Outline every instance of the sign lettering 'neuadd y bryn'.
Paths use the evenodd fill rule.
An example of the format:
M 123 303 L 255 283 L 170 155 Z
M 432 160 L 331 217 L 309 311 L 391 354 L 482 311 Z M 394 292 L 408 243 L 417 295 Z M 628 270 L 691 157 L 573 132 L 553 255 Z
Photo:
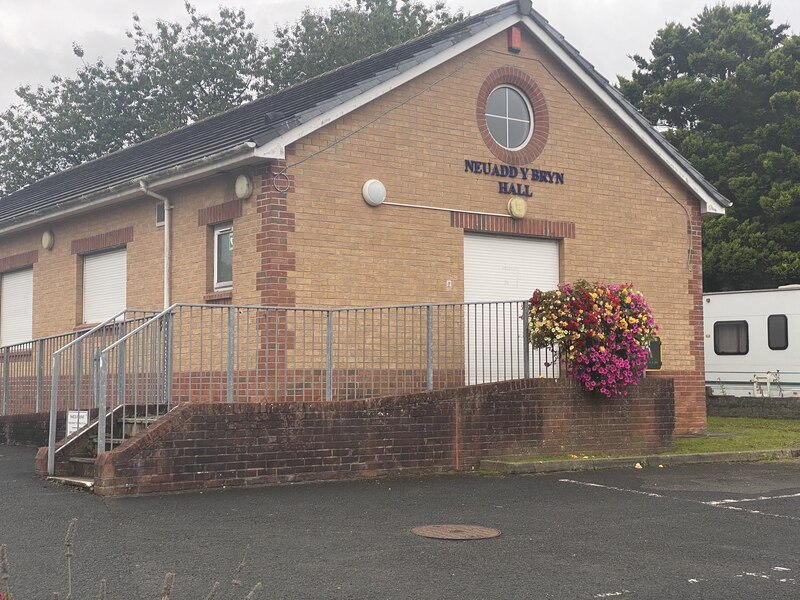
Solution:
M 564 173 L 503 164 L 470 160 L 465 159 L 465 166 L 464 171 L 475 174 L 479 174 L 508 179 L 519 179 L 536 183 L 543 183 L 564 185 Z M 532 197 L 531 184 L 511 181 L 498 181 L 498 193 L 528 197 Z

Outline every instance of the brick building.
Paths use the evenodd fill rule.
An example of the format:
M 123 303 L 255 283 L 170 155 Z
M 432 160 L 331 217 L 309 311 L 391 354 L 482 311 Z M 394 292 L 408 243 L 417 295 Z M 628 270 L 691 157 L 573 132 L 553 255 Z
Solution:
M 546 20 L 523 1 L 505 4 L 439 31 L 228 112 L 41 180 L 0 200 L 0 341 L 3 345 L 82 328 L 125 308 L 157 309 L 175 302 L 300 307 L 331 307 L 528 298 L 532 289 L 580 279 L 633 283 L 649 300 L 662 331 L 663 375 L 675 378 L 677 431 L 705 428 L 700 223 L 702 216 L 722 213 L 729 203 L 636 112 Z

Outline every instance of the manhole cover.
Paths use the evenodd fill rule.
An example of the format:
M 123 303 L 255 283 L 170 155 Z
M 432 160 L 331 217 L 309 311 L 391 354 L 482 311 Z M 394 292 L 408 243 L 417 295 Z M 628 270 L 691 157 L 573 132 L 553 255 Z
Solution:
M 423 537 L 448 540 L 471 540 L 493 538 L 498 536 L 502 533 L 497 529 L 490 528 L 474 525 L 442 524 L 444 525 L 431 525 L 415 527 L 411 531 L 415 534 Z

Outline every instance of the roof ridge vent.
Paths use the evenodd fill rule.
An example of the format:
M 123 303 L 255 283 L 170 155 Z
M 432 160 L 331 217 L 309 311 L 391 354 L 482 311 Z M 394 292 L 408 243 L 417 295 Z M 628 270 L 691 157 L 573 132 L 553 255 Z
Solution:
M 520 13 L 524 15 L 529 15 L 531 12 L 533 7 L 532 4 L 532 0 L 518 0 L 518 8 Z

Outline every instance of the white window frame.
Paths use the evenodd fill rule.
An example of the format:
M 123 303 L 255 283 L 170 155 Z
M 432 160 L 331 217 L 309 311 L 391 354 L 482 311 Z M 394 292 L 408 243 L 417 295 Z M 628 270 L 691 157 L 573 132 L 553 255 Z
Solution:
M 233 285 L 233 281 L 219 281 L 218 257 L 219 255 L 219 240 L 221 236 L 229 233 L 233 238 L 233 225 L 231 221 L 214 226 L 213 235 L 214 239 L 213 250 L 213 264 L 214 268 L 213 279 L 213 286 L 215 291 L 232 289 Z M 233 250 L 231 250 L 231 255 L 233 254 Z
M 117 248 L 109 249 L 82 255 L 83 266 L 82 281 L 82 315 L 81 319 L 83 324 L 98 323 L 127 308 L 127 276 L 128 272 L 127 265 L 127 247 L 123 246 Z M 97 286 L 97 282 L 101 280 L 100 291 L 105 297 L 105 301 L 108 301 L 108 290 L 112 291 L 111 295 L 117 300 L 110 309 L 102 305 L 103 311 L 98 311 L 97 298 L 92 296 L 92 291 L 89 287 L 89 276 L 88 263 L 103 257 L 109 258 L 113 256 L 119 257 L 121 255 L 122 260 L 119 271 L 115 272 L 115 278 L 107 277 L 98 279 L 98 275 L 93 273 L 91 279 L 91 286 Z M 117 283 L 119 287 L 109 285 L 109 281 Z
M 510 151 L 518 151 L 525 147 L 530 141 L 532 137 L 535 125 L 533 108 L 527 95 L 520 89 L 515 86 L 507 84 L 502 84 L 497 86 L 491 91 L 487 97 L 487 103 L 489 97 L 497 91 L 504 88 L 514 91 L 521 97 L 525 104 L 528 114 L 528 120 L 523 120 L 509 116 L 508 97 L 506 94 L 506 99 L 505 114 L 501 115 L 493 114 L 486 111 L 485 115 L 487 119 L 487 128 L 492 139 L 501 147 Z M 509 125 L 511 121 L 515 122 L 528 124 L 528 132 L 526 137 L 520 145 L 513 147 L 506 146 L 496 139 L 488 127 L 488 118 L 491 117 L 505 120 L 506 128 L 506 139 L 510 138 L 509 131 Z
M 11 302 L 11 306 L 17 310 L 10 310 L 8 305 L 4 303 L 0 307 L 0 345 L 7 346 L 28 342 L 33 339 L 32 333 L 33 329 L 33 267 L 26 268 L 0 273 L 0 297 L 8 293 L 7 286 L 11 287 L 8 279 L 22 277 L 31 283 L 26 301 L 22 307 Z M 19 313 L 20 307 L 24 315 L 24 320 Z M 15 281 L 15 285 L 19 286 L 19 281 Z

